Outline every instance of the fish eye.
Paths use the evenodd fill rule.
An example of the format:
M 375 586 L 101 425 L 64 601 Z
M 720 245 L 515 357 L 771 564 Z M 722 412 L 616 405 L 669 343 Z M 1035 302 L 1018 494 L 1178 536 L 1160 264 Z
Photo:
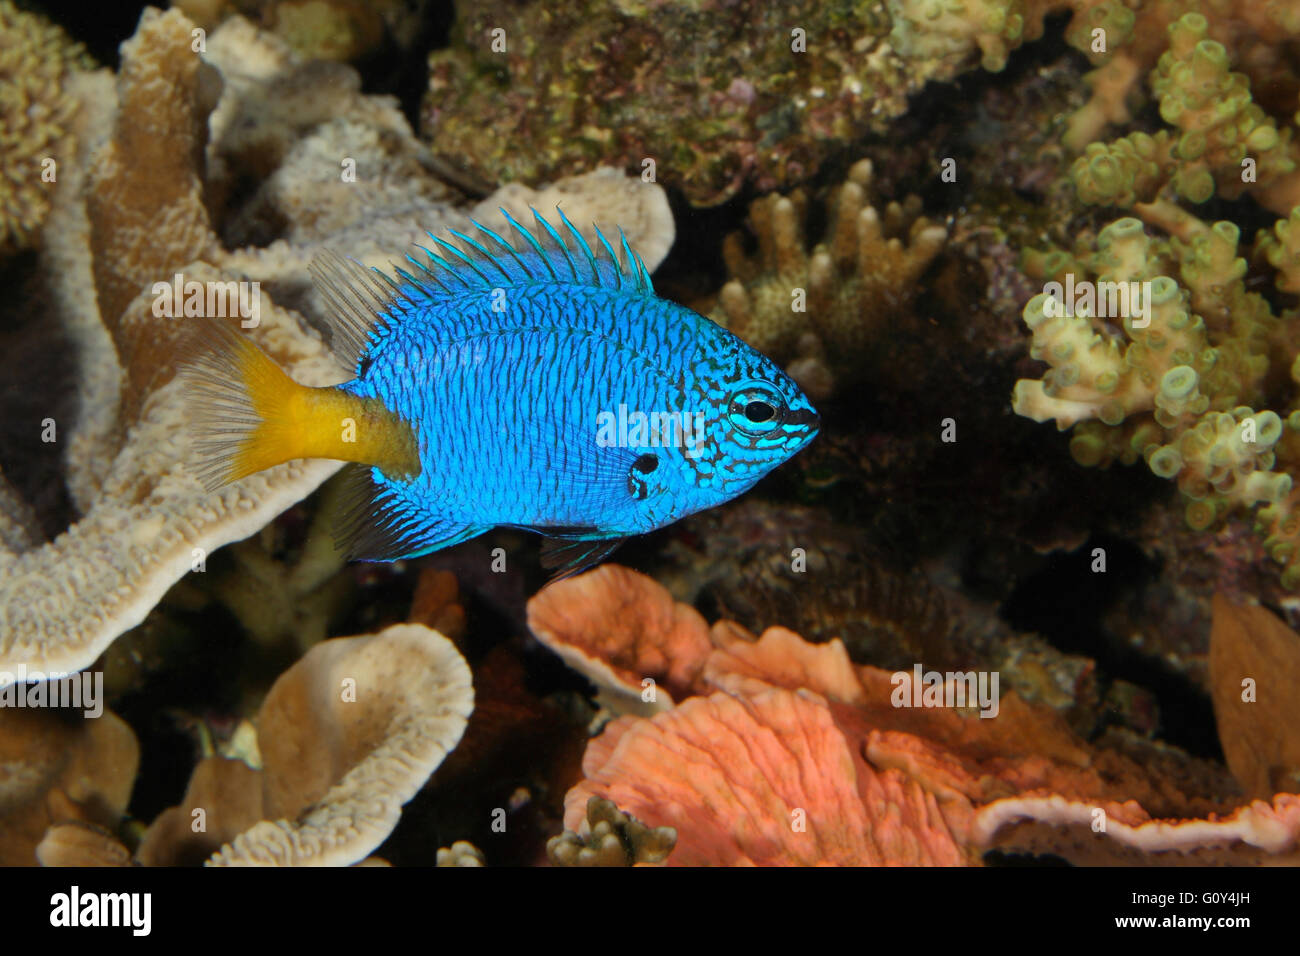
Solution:
M 750 383 L 737 390 L 731 397 L 728 409 L 728 420 L 733 427 L 746 434 L 756 436 L 764 435 L 779 425 L 785 409 L 785 402 L 781 395 L 772 388 L 756 383 Z

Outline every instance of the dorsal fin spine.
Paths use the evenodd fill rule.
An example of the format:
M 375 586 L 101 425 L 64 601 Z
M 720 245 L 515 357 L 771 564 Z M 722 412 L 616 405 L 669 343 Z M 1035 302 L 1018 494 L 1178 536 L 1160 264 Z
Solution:
M 440 267 L 452 278 L 458 281 L 467 291 L 473 288 L 463 274 L 454 268 L 445 259 L 423 246 L 416 246 L 420 249 L 427 255 L 433 264 Z
M 624 254 L 626 263 L 627 270 L 634 281 L 638 290 L 644 291 L 640 273 L 636 265 L 635 254 L 632 250 L 621 225 L 619 231 L 621 248 Z
M 591 270 L 592 282 L 597 285 L 601 285 L 601 279 L 598 266 L 592 249 L 580 232 L 575 228 L 563 211 L 557 207 L 557 211 L 563 224 L 574 238 L 579 249 L 583 252 Z
M 502 206 L 499 212 L 519 237 L 514 243 L 473 219 L 482 241 L 452 228 L 446 231 L 461 244 L 429 234 L 433 247 L 415 246 L 425 254 L 422 261 L 409 252 L 403 257 L 410 270 L 390 261 L 390 273 L 324 249 L 310 267 L 321 297 L 331 312 L 332 343 L 345 365 L 355 370 L 364 352 L 373 345 L 375 334 L 402 311 L 419 309 L 443 295 L 448 296 L 522 282 L 569 282 L 653 295 L 653 282 L 643 259 L 633 249 L 621 227 L 617 248 L 593 222 L 597 244 L 588 241 L 560 207 L 555 207 L 563 227 L 558 231 L 535 208 L 529 207 L 537 224 L 536 231 L 527 229 Z M 583 273 L 569 243 L 575 243 L 590 274 Z M 572 278 L 561 278 L 556 251 L 562 256 Z
M 469 245 L 475 250 L 495 268 L 507 282 L 512 278 L 495 256 L 490 253 L 487 249 L 478 242 L 469 236 L 455 230 L 449 230 L 450 234 L 460 239 Z
M 620 266 L 617 255 L 614 249 L 598 227 L 594 227 L 596 232 L 596 236 L 608 255 L 613 268 L 616 284 L 616 289 L 622 290 L 623 271 Z
M 542 217 L 535 208 L 530 207 L 536 222 L 542 227 L 557 246 L 569 268 L 575 282 L 581 281 L 576 267 L 565 243 L 549 222 Z
M 536 278 L 532 270 L 513 247 L 494 231 L 477 222 L 472 220 L 473 225 L 501 246 L 515 261 L 523 273 L 531 278 Z
M 531 245 L 550 274 L 552 279 L 559 281 L 559 277 L 556 273 L 548 255 L 538 241 L 529 231 L 519 224 L 507 210 L 501 207 L 501 211 L 507 220 L 520 236 Z
M 462 262 L 476 274 L 484 283 L 491 285 L 492 281 L 482 272 L 471 258 L 461 249 L 453 244 L 434 236 L 430 233 L 430 237 L 437 244 L 439 248 L 444 249 Z M 469 289 L 469 283 L 465 283 Z

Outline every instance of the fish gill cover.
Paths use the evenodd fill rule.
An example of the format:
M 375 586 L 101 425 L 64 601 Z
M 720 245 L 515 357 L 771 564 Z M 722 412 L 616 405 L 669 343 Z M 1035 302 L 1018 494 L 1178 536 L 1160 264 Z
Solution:
M 1195 0 L 697 0 L 410 2 L 207 0 L 95 14 L 0 0 L 0 355 L 0 861 L 7 865 L 707 865 L 1296 864 L 1300 854 L 1300 206 L 1300 18 L 1293 4 Z

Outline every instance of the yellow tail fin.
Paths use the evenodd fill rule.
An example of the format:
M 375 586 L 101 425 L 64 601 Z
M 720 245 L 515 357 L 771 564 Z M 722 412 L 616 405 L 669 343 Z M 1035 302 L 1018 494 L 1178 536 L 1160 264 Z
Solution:
M 181 359 L 193 426 L 194 471 L 209 490 L 285 462 L 302 458 L 327 458 L 376 465 L 391 477 L 411 478 L 420 472 L 416 438 L 410 425 L 374 398 L 361 398 L 337 388 L 313 388 L 296 383 L 252 341 L 229 324 L 212 319 L 196 319 L 193 332 L 181 342 Z

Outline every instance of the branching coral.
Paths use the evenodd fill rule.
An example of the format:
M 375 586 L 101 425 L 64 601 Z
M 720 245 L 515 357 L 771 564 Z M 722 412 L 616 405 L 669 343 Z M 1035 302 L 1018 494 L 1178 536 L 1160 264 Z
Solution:
M 1015 0 L 887 0 L 893 23 L 890 40 L 903 57 L 925 61 L 936 60 L 958 67 L 969 60 L 976 49 L 979 53 L 981 65 L 987 70 L 998 71 L 1005 66 L 1009 53 L 1023 43 L 1041 36 L 1043 26 L 1041 14 L 1035 17 L 1026 3 Z
M 667 858 L 676 842 L 676 832 L 670 827 L 650 828 L 628 814 L 621 812 L 612 801 L 593 796 L 588 803 L 580 834 L 569 831 L 548 841 L 547 854 L 552 863 L 559 866 L 625 866 L 662 863 Z
M 757 255 L 747 256 L 741 235 L 729 235 L 723 249 L 731 278 L 721 291 L 712 317 L 765 353 L 783 362 L 795 360 L 790 372 L 815 394 L 828 394 L 836 380 L 851 380 L 866 373 L 865 363 L 898 317 L 907 313 L 915 301 L 917 281 L 943 247 L 948 231 L 920 215 L 920 199 L 910 195 L 903 203 L 891 202 L 880 211 L 868 201 L 874 175 L 870 160 L 855 163 L 846 181 L 828 201 L 829 221 L 823 240 L 810 253 L 805 250 L 802 223 L 806 198 L 797 191 L 792 197 L 773 195 L 756 201 L 750 209 L 750 225 L 758 244 Z
M 1150 80 L 1163 117 L 1178 133 L 1163 130 L 1152 136 L 1138 131 L 1112 143 L 1090 143 L 1071 169 L 1071 177 L 1083 202 L 1126 206 L 1153 199 L 1167 184 L 1177 196 L 1202 203 L 1216 194 L 1232 200 L 1248 190 L 1271 209 L 1286 215 L 1300 200 L 1300 175 L 1297 171 L 1298 150 L 1289 128 L 1281 130 L 1252 99 L 1250 80 L 1243 74 L 1230 71 L 1231 55 L 1221 43 L 1209 38 L 1209 23 L 1203 15 L 1189 12 L 1168 27 L 1169 45 Z
M 1299 414 L 1268 410 L 1269 384 L 1293 375 L 1295 312 L 1275 316 L 1262 296 L 1245 290 L 1246 261 L 1236 256 L 1240 231 L 1227 221 L 1208 225 L 1171 207 L 1153 206 L 1144 210 L 1176 234 L 1170 240 L 1152 240 L 1137 219 L 1121 219 L 1098 233 L 1095 252 L 1026 257 L 1031 273 L 1065 285 L 1037 295 L 1024 308 L 1024 319 L 1034 335 L 1031 354 L 1052 366 L 1040 381 L 1019 380 L 1012 399 L 1015 412 L 1038 421 L 1055 420 L 1061 430 L 1076 426 L 1070 449 L 1080 464 L 1104 467 L 1115 460 L 1130 464 L 1141 455 L 1155 474 L 1175 480 L 1188 501 L 1186 515 L 1192 528 L 1206 528 L 1234 508 L 1264 504 L 1258 519 L 1270 528 L 1269 549 L 1287 567 L 1283 580 L 1290 588 L 1300 584 L 1300 557 L 1294 552 L 1293 480 L 1300 465 Z M 1124 336 L 1110 332 L 1104 318 L 1123 321 Z M 1149 282 L 1149 301 L 1141 302 L 1143 285 Z M 1176 270 L 1181 282 L 1164 273 Z M 1071 284 L 1081 295 L 1069 296 Z
M 78 103 L 66 88 L 68 72 L 92 66 L 89 56 L 58 27 L 38 15 L 22 11 L 9 0 L 0 0 L 0 255 L 29 245 L 49 210 L 49 193 L 58 181 L 57 161 L 70 157 L 69 128 Z
M 1088 101 L 1071 116 L 1063 142 L 1073 151 L 1083 150 L 1110 124 L 1128 123 L 1143 75 L 1154 68 L 1167 49 L 1166 30 L 1186 14 L 1194 14 L 1206 24 L 1202 36 L 1231 51 L 1257 90 L 1267 91 L 1275 104 L 1294 98 L 1297 87 L 1293 66 L 1280 39 L 1300 37 L 1300 17 L 1291 3 L 1241 3 L 1236 0 L 888 0 L 893 26 L 890 36 L 893 47 L 915 67 L 929 75 L 947 78 L 977 61 L 990 70 L 1002 70 L 1012 50 L 1043 35 L 1045 16 L 1067 11 L 1072 14 L 1064 35 L 1068 44 L 1089 58 L 1095 69 L 1084 78 L 1091 92 Z M 1201 60 L 1201 70 L 1220 57 L 1208 48 L 1199 56 L 1194 39 L 1181 53 Z M 1121 153 L 1111 161 L 1125 160 L 1124 147 L 1112 144 Z M 1184 87 L 1185 93 L 1197 99 L 1201 92 Z M 1240 81 L 1230 81 L 1232 88 L 1241 89 Z M 1238 110 L 1242 104 L 1227 107 L 1228 113 Z M 1215 84 L 1226 90 L 1221 76 Z
M 1279 220 L 1274 226 L 1272 232 L 1262 232 L 1257 238 L 1257 250 L 1278 273 L 1276 282 L 1278 290 L 1294 295 L 1300 295 L 1300 204 L 1291 211 L 1288 218 Z

